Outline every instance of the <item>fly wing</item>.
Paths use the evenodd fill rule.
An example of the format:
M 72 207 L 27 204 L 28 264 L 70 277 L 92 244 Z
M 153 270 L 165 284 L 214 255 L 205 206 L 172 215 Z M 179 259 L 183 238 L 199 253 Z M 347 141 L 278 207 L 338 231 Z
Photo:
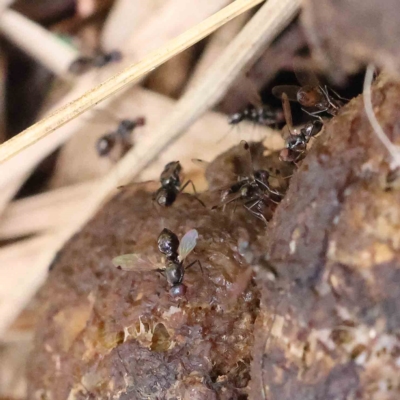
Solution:
M 297 95 L 298 91 L 302 88 L 300 86 L 292 85 L 279 85 L 281 86 L 277 86 L 273 87 L 272 91 L 273 95 L 279 99 L 282 99 L 282 94 L 285 93 L 290 101 L 297 102 Z
M 196 246 L 198 237 L 198 233 L 196 229 L 191 229 L 193 230 L 188 231 L 181 239 L 178 251 L 180 261 L 183 261 L 191 252 Z
M 289 101 L 288 97 L 286 93 L 282 93 L 282 105 L 285 118 L 288 129 L 290 134 L 294 134 L 293 123 L 292 119 L 292 115 Z
M 251 104 L 257 108 L 261 108 L 263 105 L 261 97 L 256 88 L 253 82 L 253 81 L 246 77 L 246 84 L 245 86 L 244 84 L 245 92 L 250 103 Z
M 299 69 L 295 68 L 294 70 L 296 77 L 301 85 L 301 86 L 305 86 L 318 87 L 320 84 L 318 78 L 314 72 L 308 69 Z
M 114 266 L 125 271 L 133 271 L 142 272 L 154 270 L 161 268 L 155 261 L 144 255 L 140 255 L 135 253 L 127 254 L 118 256 L 113 258 L 112 262 Z

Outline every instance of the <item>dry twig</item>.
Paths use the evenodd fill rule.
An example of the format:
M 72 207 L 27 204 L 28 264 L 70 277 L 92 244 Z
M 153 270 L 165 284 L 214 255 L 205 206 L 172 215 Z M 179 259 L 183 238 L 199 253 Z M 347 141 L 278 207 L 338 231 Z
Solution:
M 162 48 L 152 52 L 143 60 L 129 67 L 101 84 L 65 106 L 57 110 L 44 119 L 35 124 L 0 146 L 0 162 L 7 160 L 46 136 L 62 125 L 75 118 L 87 110 L 126 86 L 136 81 L 166 61 L 205 37 L 233 18 L 258 4 L 263 0 L 236 0 L 236 1 L 171 41 Z
M 13 43 L 38 61 L 59 77 L 66 79 L 71 77 L 68 70 L 72 62 L 78 58 L 79 53 L 68 44 L 62 42 L 62 40 L 36 23 L 32 21 L 15 11 L 11 10 L 5 10 L 0 16 L 0 32 Z

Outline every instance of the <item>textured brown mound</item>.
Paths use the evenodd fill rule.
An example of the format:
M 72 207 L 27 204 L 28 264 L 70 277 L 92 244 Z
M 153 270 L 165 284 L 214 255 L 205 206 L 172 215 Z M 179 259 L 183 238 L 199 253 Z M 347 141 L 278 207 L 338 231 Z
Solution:
M 286 197 L 278 208 L 263 240 L 265 252 L 275 272 L 275 281 L 270 281 L 271 274 L 261 267 L 258 282 L 263 282 L 261 310 L 255 334 L 256 339 L 252 372 L 252 398 L 273 400 L 314 399 L 328 400 L 341 399 L 400 399 L 400 190 L 390 188 L 386 184 L 389 156 L 373 132 L 364 112 L 362 98 L 358 98 L 343 108 L 338 116 L 326 125 L 325 132 L 307 156 L 299 171 L 294 177 Z M 400 85 L 381 79 L 376 85 L 373 95 L 373 105 L 384 130 L 395 143 L 400 143 Z
M 167 399 L 229 399 L 240 398 L 248 383 L 254 323 L 258 310 L 259 294 L 251 279 L 251 272 L 238 252 L 238 241 L 256 240 L 256 235 L 265 229 L 263 224 L 238 209 L 233 220 L 231 214 L 205 209 L 191 195 L 181 195 L 173 206 L 167 209 L 156 208 L 151 200 L 151 194 L 137 188 L 124 191 L 111 201 L 63 250 L 40 295 L 44 303 L 43 316 L 36 338 L 36 346 L 30 369 L 30 399 Z M 154 254 L 161 260 L 157 247 L 157 237 L 164 227 L 171 229 L 180 237 L 192 227 L 199 231 L 198 245 L 188 259 L 201 261 L 203 271 L 196 265 L 187 271 L 184 281 L 188 288 L 186 300 L 175 300 L 169 296 L 167 280 L 157 272 L 126 272 L 118 270 L 111 264 L 111 259 L 118 255 L 131 252 Z M 208 197 L 202 196 L 205 202 L 210 203 Z
M 109 203 L 64 249 L 42 292 L 43 319 L 38 329 L 30 371 L 30 399 L 214 399 L 323 400 L 362 399 L 397 400 L 400 396 L 400 196 L 398 180 L 388 184 L 388 155 L 372 131 L 360 97 L 347 105 L 329 122 L 293 178 L 286 197 L 279 206 L 268 227 L 238 206 L 235 214 L 206 210 L 191 195 L 184 195 L 169 209 L 157 210 L 142 187 L 123 192 Z M 200 259 L 204 270 L 194 266 L 186 273 L 187 299 L 179 301 L 170 298 L 166 279 L 155 272 L 137 273 L 116 270 L 111 264 L 112 257 L 128 252 L 158 254 L 155 240 L 164 226 L 181 236 L 192 227 L 198 229 L 200 237 L 196 248 L 188 260 Z M 400 85 L 383 78 L 374 87 L 373 102 L 377 116 L 391 140 L 400 144 Z M 222 186 L 237 162 L 233 150 L 216 160 L 206 171 L 212 189 Z M 217 193 L 201 195 L 207 205 L 214 205 L 218 199 Z M 265 165 L 276 157 L 262 161 L 261 150 L 254 164 Z M 257 279 L 253 282 L 247 262 L 258 271 Z M 280 168 L 275 174 L 288 175 Z

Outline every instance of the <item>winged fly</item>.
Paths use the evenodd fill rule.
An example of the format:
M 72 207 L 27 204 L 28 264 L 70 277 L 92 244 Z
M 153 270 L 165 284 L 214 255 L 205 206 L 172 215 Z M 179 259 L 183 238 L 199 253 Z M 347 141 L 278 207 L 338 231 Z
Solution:
M 198 233 L 196 229 L 189 230 L 180 241 L 175 233 L 168 229 L 164 228 L 158 238 L 158 248 L 165 258 L 165 263 L 163 267 L 160 267 L 160 263 L 154 262 L 148 257 L 136 253 L 121 255 L 112 260 L 114 266 L 125 271 L 133 271 L 144 272 L 154 270 L 162 273 L 166 278 L 168 283 L 171 287 L 169 292 L 172 297 L 176 298 L 184 296 L 187 289 L 183 282 L 185 271 L 197 262 L 201 266 L 200 261 L 196 260 L 185 267 L 184 266 L 184 261 L 197 245 Z
M 79 75 L 87 71 L 91 68 L 95 68 L 100 69 L 107 65 L 121 61 L 123 54 L 118 50 L 114 50 L 107 52 L 100 50 L 98 50 L 94 56 L 83 56 L 79 57 L 74 61 L 70 64 L 69 71 L 74 74 Z
M 344 99 L 331 89 L 326 86 L 321 85 L 316 75 L 312 71 L 300 70 L 295 70 L 296 76 L 301 86 L 291 85 L 284 85 L 276 86 L 272 89 L 272 93 L 278 98 L 281 99 L 284 92 L 290 101 L 297 102 L 302 106 L 306 108 L 310 108 L 313 111 L 302 110 L 313 116 L 325 112 L 333 116 L 337 115 L 339 110 L 343 104 L 339 99 Z M 328 92 L 332 92 L 336 98 L 335 98 Z
M 116 130 L 112 132 L 106 134 L 99 138 L 96 144 L 96 149 L 99 156 L 103 157 L 108 156 L 113 149 L 117 144 L 120 144 L 122 149 L 122 153 L 126 153 L 132 146 L 131 135 L 135 128 L 145 125 L 146 121 L 144 117 L 139 117 L 135 119 L 124 119 L 120 121 L 118 126 Z
M 319 119 L 309 122 L 298 132 L 293 127 L 292 117 L 290 105 L 288 97 L 286 93 L 282 93 L 281 97 L 282 99 L 282 104 L 289 135 L 286 139 L 285 144 L 285 149 L 281 150 L 280 156 L 281 160 L 295 163 L 303 157 L 307 149 L 307 145 L 312 137 L 316 136 L 321 130 L 323 126 L 323 122 Z
M 253 215 L 267 224 L 267 221 L 264 215 L 264 210 L 267 205 L 279 203 L 282 198 L 282 194 L 269 186 L 269 179 L 270 175 L 268 171 L 262 169 L 254 171 L 253 168 L 250 147 L 246 141 L 240 141 L 240 153 L 238 159 L 237 181 L 222 191 L 221 202 L 212 209 L 224 208 L 231 203 L 239 201 L 243 207 Z
M 163 207 L 168 207 L 172 205 L 175 201 L 178 195 L 190 184 L 191 184 L 195 194 L 195 198 L 205 207 L 205 205 L 197 196 L 196 190 L 193 182 L 189 179 L 182 187 L 181 177 L 182 167 L 179 161 L 172 161 L 165 166 L 160 176 L 160 180 L 161 186 L 155 193 L 153 197 L 157 204 Z

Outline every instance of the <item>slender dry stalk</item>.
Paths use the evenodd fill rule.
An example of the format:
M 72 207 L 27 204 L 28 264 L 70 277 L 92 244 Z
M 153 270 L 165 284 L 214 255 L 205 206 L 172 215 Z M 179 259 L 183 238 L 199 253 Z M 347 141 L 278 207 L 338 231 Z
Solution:
M 21 242 L 8 246 L 0 251 L 0 280 L 2 283 L 1 287 L 0 318 L 0 336 L 26 304 L 27 301 L 32 297 L 47 275 L 47 268 L 54 256 L 54 252 L 57 248 L 57 237 L 53 235 L 43 235 L 43 236 Z
M 162 47 L 164 42 L 163 38 L 159 33 L 160 28 L 167 21 L 174 21 L 173 25 L 168 23 L 165 32 L 168 37 L 176 37 L 179 32 L 184 32 L 192 28 L 193 24 L 190 20 L 189 16 L 193 14 L 194 10 L 199 21 L 202 21 L 214 14 L 233 1 L 231 0 L 215 0 L 211 1 L 197 0 L 169 0 L 160 5 L 156 13 L 155 11 L 137 33 L 132 35 L 125 47 L 128 54 L 135 54 L 140 59 L 148 55 L 148 50 L 144 51 L 142 43 L 148 43 L 150 52 Z M 232 2 L 237 4 L 237 0 Z
M 47 230 L 55 230 L 60 229 L 71 221 L 75 213 L 75 209 L 81 206 L 82 202 L 86 201 L 96 184 L 95 182 L 88 182 L 86 183 L 58 189 L 12 202 L 7 209 L 0 221 L 0 239 L 9 239 L 26 236 Z
M 26 173 L 19 176 L 18 176 L 16 180 L 9 182 L 6 186 L 2 188 L 2 190 L 0 198 L 0 215 L 2 215 L 8 204 L 12 199 L 18 191 L 20 187 L 20 182 L 25 180 L 28 176 Z
M 6 93 L 5 91 L 6 87 L 7 69 L 7 65 L 8 65 L 5 53 L 0 49 L 0 144 L 6 140 L 6 114 L 5 99 Z
M 381 142 L 387 150 L 391 157 L 391 161 L 390 165 L 392 170 L 400 167 L 400 152 L 399 148 L 392 143 L 384 132 L 375 115 L 372 104 L 371 91 L 371 87 L 373 79 L 375 68 L 371 63 L 367 68 L 365 76 L 363 92 L 364 104 L 365 111 L 368 119 L 376 135 Z
M 79 98 L 56 111 L 0 146 L 0 162 L 7 160 L 51 133 L 56 129 L 113 94 L 127 85 L 136 81 L 166 61 L 205 37 L 230 20 L 258 4 L 263 0 L 236 0 L 236 1 L 210 17 L 196 26 L 190 29 L 167 44 L 162 48 L 152 52 L 143 60 L 127 68 L 120 73 L 104 82 Z
M 4 187 L 11 181 L 15 181 L 24 173 L 28 172 L 47 155 L 49 154 L 80 130 L 81 127 L 87 125 L 87 118 L 76 118 L 67 125 L 65 125 L 27 149 L 6 162 L 0 165 L 0 187 Z M 142 27 L 134 31 L 134 37 L 151 37 L 149 27 L 151 25 L 153 32 L 153 37 L 162 38 L 164 44 L 175 37 L 179 33 L 184 33 L 186 26 L 192 26 L 200 22 L 205 14 L 204 10 L 211 11 L 209 4 L 201 0 L 194 0 L 190 3 L 196 5 L 194 13 L 193 8 L 187 10 L 188 14 L 179 13 L 180 17 L 185 21 L 185 25 L 176 26 L 176 18 L 172 18 L 167 6 L 162 2 L 163 6 L 158 14 L 155 25 L 153 18 Z M 93 71 L 95 72 L 86 74 L 76 81 L 75 85 L 68 95 L 52 107 L 51 111 L 57 110 L 58 108 L 63 107 L 69 102 L 74 100 L 92 87 L 94 82 L 98 82 L 100 77 L 97 71 Z M 134 57 L 135 61 L 142 55 L 147 54 L 153 45 L 152 40 L 148 41 L 136 42 Z M 132 57 L 126 43 L 122 43 L 121 51 L 130 56 L 121 61 L 121 67 L 128 66 L 129 61 Z M 176 6 L 180 4 L 181 0 L 169 0 L 167 4 L 176 10 Z M 113 67 L 107 68 L 107 74 L 113 70 Z M 103 107 L 107 105 L 109 101 L 105 101 L 102 106 Z M 93 129 L 89 124 L 87 130 Z M 0 190 L 0 201 L 1 203 L 2 194 Z M 20 185 L 24 182 L 20 179 Z M 101 76 L 105 73 L 102 71 Z
M 148 20 L 159 5 L 159 0 L 117 0 L 114 4 L 103 27 L 100 40 L 103 49 L 109 51 L 120 48 L 122 43 L 126 42 L 131 37 L 133 32 L 137 32 L 139 27 L 144 24 L 148 25 Z M 125 49 L 129 54 L 129 47 Z
M 269 0 L 257 13 L 225 50 L 208 71 L 201 81 L 180 99 L 172 113 L 160 125 L 151 137 L 146 137 L 134 148 L 124 158 L 118 165 L 118 175 L 127 181 L 133 178 L 158 157 L 164 149 L 173 144 L 187 129 L 195 120 L 220 100 L 233 82 L 241 73 L 244 68 L 259 54 L 260 50 L 269 45 L 276 36 L 295 16 L 300 6 L 299 0 Z M 104 183 L 105 192 L 109 191 L 106 186 L 110 183 Z
M 4 299 L 0 306 L 0 336 L 11 319 L 15 317 L 43 279 L 46 268 L 54 253 L 83 225 L 112 193 L 115 187 L 115 176 L 122 176 L 127 179 L 137 175 L 159 155 L 161 151 L 174 142 L 181 136 L 183 131 L 209 107 L 216 103 L 245 66 L 250 62 L 261 49 L 269 44 L 274 38 L 290 21 L 294 17 L 300 6 L 299 0 L 269 0 L 258 12 L 229 46 L 209 71 L 202 81 L 182 98 L 169 118 L 161 124 L 151 137 L 145 138 L 118 163 L 115 170 L 109 173 L 90 197 L 83 207 L 76 211 L 77 223 L 70 224 L 53 236 L 45 236 L 35 239 L 43 241 L 34 246 L 36 253 L 40 247 L 42 251 L 36 254 L 34 259 L 26 260 L 16 268 L 16 276 L 24 276 L 24 285 L 20 282 L 15 293 L 5 290 L 3 294 L 0 287 L 0 297 Z M 11 258 L 7 261 L 0 253 L 0 265 L 10 265 Z M 15 283 L 9 277 L 6 283 L 7 288 L 16 287 Z M 0 282 L 3 278 L 1 268 L 0 270 Z M 15 258 L 15 249 L 12 254 Z
M 222 27 L 211 36 L 210 40 L 195 68 L 185 89 L 185 93 L 198 83 L 213 63 L 229 44 L 238 33 L 249 18 L 249 11 L 239 16 Z
M 185 173 L 194 173 L 197 169 L 191 161 L 192 158 L 203 158 L 212 159 L 227 148 L 236 144 L 239 139 L 239 132 L 241 137 L 247 140 L 254 140 L 266 137 L 266 147 L 273 149 L 279 149 L 283 147 L 283 143 L 280 133 L 265 127 L 256 127 L 250 123 L 242 123 L 240 127 L 233 128 L 228 125 L 226 116 L 218 113 L 208 112 L 191 126 L 187 133 L 178 140 L 175 145 L 166 150 L 148 170 L 141 172 L 141 179 L 158 179 L 160 172 L 165 164 L 174 159 L 179 159 L 183 166 Z M 99 115 L 94 116 L 63 146 L 58 158 L 54 174 L 50 183 L 51 187 L 58 187 L 103 177 L 114 165 L 113 161 L 107 158 L 99 157 L 95 149 L 95 143 L 103 134 L 116 128 L 117 121 L 109 117 L 103 117 L 100 110 Z M 119 118 L 134 118 L 138 116 L 145 116 L 147 121 L 145 126 L 133 132 L 133 141 L 136 146 L 146 137 L 152 136 L 159 127 L 159 122 L 167 119 L 176 105 L 176 101 L 154 92 L 135 86 L 109 104 L 107 111 Z M 118 167 L 115 171 L 115 186 L 120 181 L 120 177 Z
M 68 69 L 72 62 L 78 58 L 79 53 L 69 45 L 44 28 L 15 11 L 11 10 L 5 10 L 0 16 L 0 32 L 13 43 L 51 71 L 56 75 L 64 79 L 71 78 Z

